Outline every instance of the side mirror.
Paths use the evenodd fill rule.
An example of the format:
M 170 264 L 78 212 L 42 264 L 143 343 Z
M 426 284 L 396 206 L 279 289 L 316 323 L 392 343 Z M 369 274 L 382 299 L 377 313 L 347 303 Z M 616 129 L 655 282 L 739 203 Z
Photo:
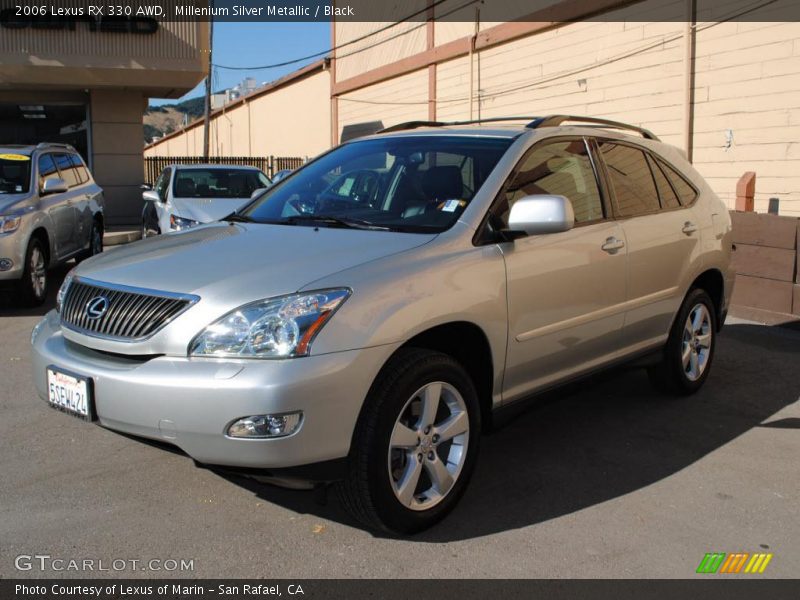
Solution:
M 528 235 L 535 235 L 568 231 L 574 227 L 574 213 L 571 202 L 565 196 L 555 195 L 530 195 L 517 200 L 513 205 L 510 212 L 508 228 L 509 232 L 523 232 Z
M 56 177 L 45 179 L 42 185 L 41 194 L 44 195 L 67 192 L 69 188 L 65 180 Z
M 255 190 L 251 193 L 250 200 L 254 199 L 263 192 L 267 190 L 269 188 L 259 188 Z
M 157 192 L 152 190 L 147 190 L 142 193 L 142 197 L 144 201 L 149 202 L 160 202 L 161 198 Z
M 147 183 L 144 183 L 140 185 L 140 189 L 143 191 L 153 190 L 151 189 L 153 189 L 152 185 Z

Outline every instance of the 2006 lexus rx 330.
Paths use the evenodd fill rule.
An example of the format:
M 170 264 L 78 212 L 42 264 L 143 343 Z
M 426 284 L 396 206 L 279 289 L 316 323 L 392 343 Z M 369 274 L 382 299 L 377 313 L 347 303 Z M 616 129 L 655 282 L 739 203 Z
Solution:
M 173 443 L 199 462 L 285 480 L 335 482 L 347 509 L 366 526 L 407 533 L 427 528 L 448 513 L 462 496 L 476 462 L 480 437 L 500 408 L 602 368 L 647 355 L 651 380 L 663 389 L 684 395 L 698 391 L 710 374 L 717 332 L 724 322 L 733 285 L 730 218 L 725 206 L 681 154 L 642 128 L 594 119 L 557 116 L 534 119 L 528 125 L 411 123 L 342 145 L 314 160 L 223 221 L 141 242 L 84 262 L 68 276 L 58 294 L 58 304 L 32 332 L 35 383 L 40 396 L 49 403 L 113 430 Z

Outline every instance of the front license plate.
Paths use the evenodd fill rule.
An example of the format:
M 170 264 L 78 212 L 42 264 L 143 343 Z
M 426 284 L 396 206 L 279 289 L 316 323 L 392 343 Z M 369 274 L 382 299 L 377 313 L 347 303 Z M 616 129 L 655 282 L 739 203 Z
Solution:
M 47 370 L 48 400 L 52 406 L 91 421 L 93 417 L 93 410 L 91 392 L 91 380 L 75 374 L 65 372 L 51 365 Z

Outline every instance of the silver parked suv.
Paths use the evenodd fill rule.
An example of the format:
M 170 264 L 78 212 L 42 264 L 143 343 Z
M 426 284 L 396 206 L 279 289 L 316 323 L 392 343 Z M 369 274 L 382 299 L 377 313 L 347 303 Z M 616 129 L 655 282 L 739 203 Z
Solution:
M 681 394 L 697 392 L 709 375 L 717 333 L 724 321 L 733 284 L 730 217 L 725 206 L 681 154 L 641 128 L 595 119 L 554 116 L 533 119 L 527 125 L 410 123 L 341 145 L 311 162 L 220 222 L 138 243 L 82 264 L 63 283 L 57 305 L 32 332 L 34 376 L 39 395 L 51 404 L 115 430 L 172 443 L 198 461 L 276 480 L 335 481 L 347 509 L 366 526 L 407 533 L 427 528 L 448 513 L 462 495 L 475 465 L 481 435 L 502 410 L 536 393 L 622 362 L 641 358 L 660 388 Z
M 94 181 L 79 154 L 69 144 L 42 144 L 34 146 L 0 146 L 0 284 L 16 288 L 16 299 L 27 305 L 40 305 L 47 297 L 48 279 L 47 270 L 72 258 L 81 260 L 102 251 L 103 235 L 103 191 Z

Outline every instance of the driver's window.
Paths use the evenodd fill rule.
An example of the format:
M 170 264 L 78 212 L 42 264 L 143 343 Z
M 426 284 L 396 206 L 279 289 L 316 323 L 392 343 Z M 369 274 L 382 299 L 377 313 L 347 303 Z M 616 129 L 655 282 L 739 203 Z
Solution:
M 56 166 L 51 154 L 44 154 L 39 157 L 38 162 L 39 177 L 40 189 L 41 189 L 45 181 L 49 178 L 59 176 Z
M 564 196 L 572 202 L 576 225 L 604 219 L 602 201 L 587 147 L 582 138 L 545 143 L 535 146 L 521 162 L 504 194 L 504 201 L 501 205 L 497 214 L 500 218 L 504 227 L 508 225 L 508 217 L 511 208 L 516 201 L 525 196 L 543 194 Z
M 171 168 L 165 168 L 162 172 L 155 185 L 155 189 L 162 201 L 166 201 L 167 192 L 171 175 Z

